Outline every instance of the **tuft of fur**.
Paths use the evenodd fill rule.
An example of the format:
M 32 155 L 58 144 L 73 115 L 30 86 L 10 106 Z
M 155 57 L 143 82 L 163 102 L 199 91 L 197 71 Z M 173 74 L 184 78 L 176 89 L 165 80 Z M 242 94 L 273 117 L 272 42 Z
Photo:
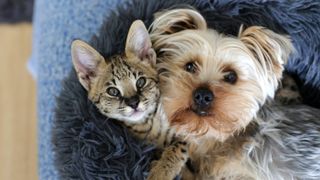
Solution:
M 263 27 L 254 26 L 248 28 L 243 31 L 241 26 L 238 36 L 240 39 L 252 53 L 253 57 L 258 60 L 256 65 L 257 67 L 261 66 L 259 73 L 271 78 L 267 80 L 272 83 L 270 87 L 270 96 L 272 99 L 273 95 L 272 94 L 277 87 L 278 83 L 277 83 L 282 77 L 282 73 L 284 69 L 284 65 L 287 64 L 288 59 L 290 54 L 294 49 L 289 37 L 275 33 L 274 32 Z
M 195 10 L 191 9 L 184 9 L 184 11 L 181 11 L 181 9 L 174 9 L 172 10 L 167 10 L 155 13 L 155 17 L 156 21 L 154 21 L 151 25 L 151 27 L 156 27 L 152 32 L 153 37 L 154 36 L 174 33 L 187 29 L 203 29 L 203 30 L 207 29 L 207 25 L 205 19 L 198 13 Z

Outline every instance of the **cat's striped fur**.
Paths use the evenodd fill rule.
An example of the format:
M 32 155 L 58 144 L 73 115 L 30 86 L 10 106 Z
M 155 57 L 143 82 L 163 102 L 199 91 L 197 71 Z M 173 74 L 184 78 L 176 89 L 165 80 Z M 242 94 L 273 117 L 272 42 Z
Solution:
M 160 94 L 158 84 L 158 78 L 156 73 L 152 66 L 150 65 L 140 64 L 139 60 L 136 62 L 132 60 L 128 60 L 126 56 L 114 56 L 109 59 L 109 70 L 105 70 L 105 71 L 97 82 L 101 80 L 95 90 L 90 92 L 90 97 L 102 113 L 107 116 L 122 121 L 127 128 L 140 139 L 144 139 L 155 144 L 159 147 L 165 147 L 172 143 L 174 135 L 173 131 L 169 129 L 169 125 L 160 102 Z M 146 113 L 143 117 L 139 118 L 135 121 L 130 120 L 125 115 L 127 109 L 132 109 L 122 100 L 125 98 L 131 98 L 127 96 L 138 96 L 141 106 Z M 110 97 L 105 91 L 110 87 L 115 87 L 123 92 L 121 94 L 128 97 Z M 145 88 L 136 90 L 135 83 L 140 77 L 144 77 L 146 80 Z
M 155 65 L 156 56 L 151 44 L 148 32 L 141 21 L 135 21 L 130 28 L 128 35 L 124 54 L 118 55 L 105 59 L 95 50 L 87 44 L 78 40 L 74 41 L 72 47 L 72 55 L 74 66 L 78 75 L 79 81 L 88 92 L 88 98 L 94 103 L 101 113 L 111 118 L 121 121 L 134 135 L 151 143 L 155 144 L 159 148 L 164 150 L 160 159 L 166 159 L 166 161 L 153 162 L 150 174 L 148 179 L 172 179 L 180 172 L 188 157 L 188 144 L 176 137 L 174 129 L 169 128 L 169 123 L 163 109 L 160 96 L 160 91 L 158 85 L 158 74 Z

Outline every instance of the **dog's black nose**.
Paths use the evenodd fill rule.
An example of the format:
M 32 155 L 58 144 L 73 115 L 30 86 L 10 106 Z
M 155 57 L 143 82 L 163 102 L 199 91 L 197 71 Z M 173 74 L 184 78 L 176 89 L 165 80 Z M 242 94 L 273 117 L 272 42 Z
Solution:
M 193 100 L 196 107 L 196 109 L 197 109 L 201 111 L 205 110 L 210 107 L 211 104 L 214 98 L 214 93 L 213 95 L 212 91 L 207 88 L 202 87 L 197 89 L 193 92 Z
M 134 109 L 136 109 L 138 107 L 140 100 L 139 102 L 139 97 L 136 95 L 137 96 L 133 96 L 129 98 L 126 98 L 125 101 L 126 104 Z

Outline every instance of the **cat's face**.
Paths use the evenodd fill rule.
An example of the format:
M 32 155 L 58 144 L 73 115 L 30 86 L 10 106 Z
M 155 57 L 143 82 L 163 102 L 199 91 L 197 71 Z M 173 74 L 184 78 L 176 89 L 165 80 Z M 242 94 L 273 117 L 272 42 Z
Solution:
M 155 70 L 152 66 L 146 63 L 141 63 L 140 59 L 132 59 L 125 57 L 117 56 L 112 58 L 109 64 L 103 68 L 99 70 L 100 72 L 96 78 L 95 82 L 92 84 L 92 88 L 89 91 L 89 97 L 98 108 L 99 108 L 100 112 L 109 117 L 128 122 L 138 122 L 144 119 L 148 114 L 153 113 L 157 105 L 160 93 L 159 93 L 157 72 Z
M 128 34 L 124 55 L 116 55 L 106 60 L 99 53 L 86 43 L 78 40 L 74 41 L 72 45 L 72 57 L 74 66 L 81 84 L 88 92 L 89 99 L 97 106 L 101 113 L 109 117 L 124 121 L 128 123 L 135 123 L 144 120 L 145 117 L 154 112 L 160 95 L 157 83 L 158 79 L 157 73 L 155 67 L 156 56 L 154 51 L 151 47 L 151 42 L 147 30 L 141 21 L 135 21 L 131 26 Z

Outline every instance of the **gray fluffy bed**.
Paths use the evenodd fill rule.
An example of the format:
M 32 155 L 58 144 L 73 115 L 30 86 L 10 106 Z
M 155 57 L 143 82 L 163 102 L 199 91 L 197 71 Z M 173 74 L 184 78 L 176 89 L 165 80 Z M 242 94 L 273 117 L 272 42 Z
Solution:
M 90 43 L 105 57 L 123 51 L 126 34 L 131 23 L 137 19 L 142 19 L 148 27 L 152 23 L 154 13 L 163 9 L 168 9 L 189 5 L 198 10 L 206 19 L 210 27 L 227 34 L 236 35 L 242 23 L 246 26 L 255 25 L 262 25 L 280 33 L 290 34 L 296 50 L 295 55 L 290 58 L 286 70 L 295 77 L 299 85 L 305 103 L 320 108 L 320 2 L 308 0 L 300 1 L 267 1 L 225 0 L 218 1 L 214 0 L 136 0 L 127 2 L 120 7 L 105 20 L 98 37 L 93 37 Z M 55 157 L 55 164 L 62 179 L 143 179 L 147 175 L 150 162 L 153 156 L 154 148 L 135 139 L 115 121 L 102 116 L 90 102 L 87 98 L 85 91 L 79 83 L 73 70 L 69 77 L 64 80 L 63 89 L 57 100 L 54 125 L 52 132 Z

